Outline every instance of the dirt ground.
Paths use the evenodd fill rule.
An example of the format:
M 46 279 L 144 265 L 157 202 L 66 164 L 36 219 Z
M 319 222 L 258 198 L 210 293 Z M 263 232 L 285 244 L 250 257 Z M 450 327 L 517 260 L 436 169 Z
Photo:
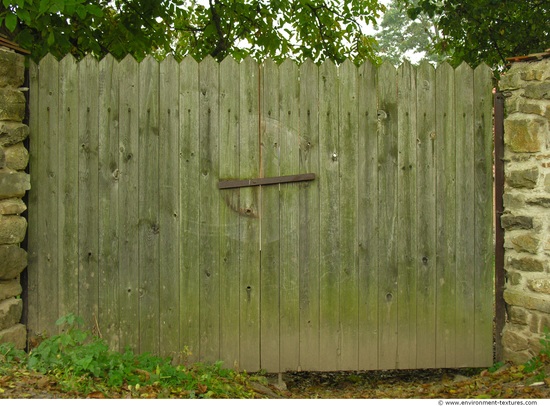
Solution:
M 329 399 L 373 398 L 380 399 L 417 398 L 466 398 L 499 399 L 550 398 L 550 379 L 527 372 L 521 367 L 506 365 L 496 371 L 468 369 L 462 370 L 421 370 L 399 371 L 337 372 L 304 372 L 286 373 L 282 375 L 283 383 L 279 382 L 277 375 L 267 375 L 262 384 L 255 382 L 251 383 L 251 388 L 256 392 L 256 398 Z M 15 371 L 0 377 L 0 398 L 35 399 L 70 398 L 125 398 L 146 397 L 150 398 L 171 397 L 162 392 L 144 388 L 142 393 L 131 392 L 126 388 L 115 388 L 107 393 L 97 392 L 86 394 L 63 391 L 54 378 L 29 371 Z

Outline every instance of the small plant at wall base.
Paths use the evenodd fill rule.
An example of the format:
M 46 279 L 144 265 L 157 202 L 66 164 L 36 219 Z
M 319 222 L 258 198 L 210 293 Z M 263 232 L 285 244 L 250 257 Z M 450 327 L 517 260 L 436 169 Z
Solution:
M 544 327 L 543 337 L 539 340 L 542 347 L 538 355 L 529 360 L 525 365 L 524 371 L 527 373 L 534 373 L 533 381 L 540 381 L 544 380 L 548 378 L 548 369 L 547 367 L 550 363 L 550 331 L 548 327 Z
M 15 350 L 7 344 L 0 345 L 0 365 L 26 364 L 29 370 L 33 370 L 54 378 L 63 391 L 87 395 L 94 393 L 109 397 L 112 389 L 123 390 L 130 398 L 141 397 L 234 398 L 254 398 L 256 393 L 248 386 L 250 380 L 259 379 L 235 371 L 223 368 L 221 361 L 212 365 L 196 364 L 188 367 L 180 365 L 173 366 L 170 359 L 146 354 L 137 355 L 128 349 L 123 353 L 110 351 L 103 340 L 79 328 L 83 320 L 71 314 L 58 320 L 57 324 L 65 327 L 65 331 L 61 334 L 47 338 L 28 354 Z M 0 375 L 9 374 L 8 370 L 4 370 L 0 366 Z

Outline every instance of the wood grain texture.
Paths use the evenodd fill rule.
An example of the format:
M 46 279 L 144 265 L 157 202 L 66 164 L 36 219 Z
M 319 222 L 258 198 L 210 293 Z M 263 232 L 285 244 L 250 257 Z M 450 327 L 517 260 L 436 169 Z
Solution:
M 206 59 L 199 63 L 189 56 L 179 62 L 170 57 L 160 63 L 150 57 L 139 63 L 129 56 L 120 62 L 109 56 L 99 62 L 88 56 L 79 62 L 68 56 L 59 62 L 49 55 L 38 65 L 30 65 L 31 150 L 30 161 L 28 315 L 29 334 L 58 332 L 54 320 L 69 312 L 79 313 L 113 348 L 175 356 L 177 361 L 223 361 L 225 366 L 250 371 L 399 369 L 486 366 L 492 362 L 492 280 L 492 205 L 491 77 L 489 68 L 441 65 L 402 66 L 323 62 L 284 63 Z

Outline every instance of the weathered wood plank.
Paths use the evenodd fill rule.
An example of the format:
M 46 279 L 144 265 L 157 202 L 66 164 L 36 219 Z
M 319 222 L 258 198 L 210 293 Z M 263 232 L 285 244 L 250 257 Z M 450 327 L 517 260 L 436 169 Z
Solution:
M 221 195 L 220 212 L 220 338 L 220 355 L 225 367 L 233 367 L 239 363 L 240 355 L 239 337 L 240 333 L 239 323 L 240 275 L 239 255 L 240 250 L 239 235 L 239 225 L 240 189 L 228 189 L 217 192 Z M 239 173 L 240 101 L 240 66 L 233 58 L 226 58 L 220 64 L 220 178 L 239 178 Z
M 33 135 L 29 140 L 29 167 L 30 179 L 32 187 L 28 194 L 27 226 L 28 254 L 27 277 L 27 288 L 23 295 L 26 300 L 24 310 L 27 316 L 27 334 L 30 339 L 40 332 L 38 287 L 40 280 L 40 261 L 43 257 L 38 249 L 41 249 L 39 227 L 41 214 L 39 205 L 43 191 L 44 181 L 39 177 L 47 175 L 40 169 L 42 153 L 41 145 L 44 134 L 40 131 L 41 127 L 40 122 L 41 115 L 40 102 L 41 93 L 40 88 L 40 72 L 39 67 L 34 61 L 29 61 L 29 86 L 31 90 L 29 94 L 29 110 L 33 112 L 29 117 L 29 130 Z
M 280 246 L 280 362 L 279 371 L 299 369 L 300 351 L 299 336 L 300 332 L 299 295 L 299 268 L 299 191 L 303 184 L 297 183 L 288 183 L 280 185 Z M 298 173 L 300 168 L 299 161 L 300 136 L 299 127 L 299 68 L 292 60 L 287 60 L 279 66 L 280 76 L 279 90 L 280 94 L 279 118 L 280 171 L 281 175 Z
M 119 77 L 120 95 L 119 120 L 119 188 L 120 197 L 118 206 L 119 216 L 119 256 L 120 310 L 119 314 L 120 322 L 120 348 L 128 347 L 135 351 L 139 351 L 139 286 L 138 282 L 139 274 L 139 262 L 138 251 L 139 241 L 138 224 L 139 220 L 138 213 L 138 184 L 139 174 L 138 167 L 139 147 L 138 130 L 139 126 L 138 115 L 139 82 L 138 71 L 138 63 L 130 56 L 128 56 L 119 63 L 120 73 Z
M 258 370 L 260 366 L 260 220 L 260 188 L 241 189 L 239 210 L 241 211 L 240 224 L 240 262 L 241 266 L 240 281 L 240 368 L 249 371 Z M 248 57 L 240 65 L 241 80 L 240 85 L 240 101 L 241 121 L 239 171 L 242 178 L 262 177 L 260 169 L 259 120 L 259 71 L 257 63 Z
M 299 368 L 303 370 L 319 370 L 321 358 L 319 351 L 319 262 L 320 258 L 319 245 L 319 182 L 315 181 L 301 186 L 299 190 L 299 234 L 300 310 L 300 360 Z M 299 146 L 300 162 L 300 173 L 308 172 L 319 173 L 319 97 L 318 67 L 310 60 L 306 60 L 300 67 L 300 120 L 299 124 L 300 134 Z
M 357 216 L 358 207 L 357 198 L 358 133 L 357 68 L 349 59 L 339 66 L 340 91 L 339 96 L 339 135 L 338 140 L 340 181 L 339 185 L 340 207 L 339 216 L 340 238 L 340 280 L 339 291 L 341 351 L 341 359 L 340 368 L 344 370 L 358 370 L 358 350 L 359 346 L 358 335 L 358 310 L 359 304 L 358 285 Z
M 378 336 L 378 282 L 379 278 L 378 265 L 378 237 L 377 233 L 378 215 L 378 175 L 377 96 L 378 70 L 370 63 L 365 63 L 358 69 L 358 102 L 359 116 L 358 167 L 358 269 L 359 302 L 358 327 L 359 350 L 358 361 L 360 370 L 370 370 L 378 368 L 378 351 L 379 347 Z
M 474 91 L 473 70 L 464 62 L 455 71 L 456 108 L 455 112 L 456 134 L 456 185 L 457 189 L 456 204 L 456 297 L 456 357 L 458 366 L 468 366 L 474 364 L 474 324 L 475 298 L 472 286 L 475 276 L 472 255 L 475 251 L 474 222 L 474 198 L 475 194 L 474 183 L 475 176 L 474 167 L 474 131 L 473 118 L 474 114 L 473 97 Z
M 436 137 L 435 141 L 436 161 L 436 218 L 437 262 L 436 266 L 437 278 L 436 315 L 436 366 L 442 368 L 456 366 L 456 306 L 455 302 L 456 280 L 456 259 L 455 255 L 456 237 L 455 229 L 456 213 L 456 157 L 455 153 L 456 149 L 455 118 L 454 114 L 455 104 L 454 71 L 450 65 L 446 63 L 437 67 L 436 76 Z
M 98 185 L 99 223 L 99 253 L 98 257 L 99 279 L 99 287 L 98 326 L 102 336 L 113 350 L 119 350 L 119 295 L 120 291 L 119 286 L 118 250 L 119 246 L 118 221 L 119 140 L 118 128 L 119 116 L 119 109 L 118 64 L 113 56 L 109 55 L 99 62 L 99 130 L 98 159 L 99 181 Z
M 78 162 L 79 152 L 78 135 L 79 117 L 78 80 L 78 66 L 73 56 L 66 56 L 59 64 L 59 128 L 60 134 L 59 155 L 64 158 L 59 160 L 59 174 L 58 178 L 59 196 L 59 210 L 58 255 L 60 263 L 59 282 L 59 314 L 62 316 L 70 313 L 78 314 L 78 254 L 79 250 L 78 231 Z M 37 183 L 31 183 L 33 189 Z
M 199 219 L 200 226 L 199 237 L 200 304 L 200 356 L 202 360 L 213 362 L 219 359 L 220 332 L 219 327 L 220 290 L 219 279 L 219 192 L 217 188 L 217 182 L 219 178 L 219 113 L 218 109 L 219 97 L 219 64 L 212 58 L 206 58 L 199 65 L 200 94 L 199 99 L 199 170 L 200 174 L 199 183 L 199 200 L 200 204 Z
M 180 335 L 179 326 L 180 302 L 179 287 L 180 283 L 179 264 L 180 252 L 179 254 L 180 239 L 179 226 L 180 220 L 179 167 L 176 163 L 179 159 L 179 66 L 177 62 L 172 56 L 168 56 L 160 65 L 160 80 L 159 85 L 160 99 L 159 110 L 160 114 L 159 147 L 159 252 L 160 289 L 159 293 L 160 305 L 159 323 L 160 347 L 160 355 L 165 356 L 173 355 L 179 351 L 179 341 Z
M 280 300 L 281 288 L 282 257 L 281 248 L 282 242 L 280 218 L 280 186 L 261 188 L 261 269 L 260 286 L 261 364 L 261 368 L 269 372 L 280 372 L 280 347 L 281 341 L 280 320 L 282 316 L 280 309 L 282 304 Z M 269 58 L 264 63 L 261 70 L 261 101 L 262 105 L 260 121 L 261 177 L 273 177 L 281 175 L 280 168 L 282 136 L 285 130 L 281 121 L 282 118 L 280 108 L 282 94 L 279 89 L 279 67 Z
M 180 178 L 180 211 L 181 215 L 180 226 L 180 250 L 181 254 L 180 261 L 180 351 L 187 353 L 187 359 L 192 362 L 199 359 L 199 262 L 198 250 L 199 244 L 199 212 L 200 208 L 199 195 L 199 96 L 200 92 L 198 63 L 188 55 L 180 64 L 180 158 L 179 162 Z
M 475 228 L 474 234 L 475 246 L 474 256 L 475 266 L 474 289 L 475 311 L 474 326 L 475 335 L 474 346 L 474 367 L 486 367 L 492 365 L 493 351 L 492 340 L 494 295 L 487 293 L 493 291 L 493 236 L 492 232 L 493 196 L 493 190 L 492 123 L 492 73 L 490 68 L 483 63 L 474 70 L 474 125 L 475 179 L 474 183 L 475 197 L 474 206 Z
M 159 353 L 159 248 L 159 152 L 159 64 L 153 57 L 147 57 L 139 64 L 139 154 L 138 158 L 139 184 L 139 289 L 139 324 L 140 352 Z
M 379 292 L 378 297 L 379 367 L 383 369 L 391 369 L 397 367 L 397 312 L 399 299 L 397 286 L 398 274 L 397 250 L 398 238 L 398 193 L 397 189 L 398 183 L 398 126 L 396 70 L 390 63 L 386 62 L 379 69 L 378 96 L 378 168 L 378 200 L 378 254 Z
M 397 222 L 397 264 L 398 268 L 397 283 L 398 299 L 397 308 L 397 353 L 396 368 L 415 368 L 417 363 L 416 354 L 417 345 L 416 336 L 416 240 L 417 236 L 416 219 L 417 206 L 416 201 L 416 174 L 417 170 L 416 151 L 417 142 L 416 123 L 416 70 L 409 62 L 404 62 L 398 70 L 398 156 L 397 165 L 398 169 L 397 182 L 398 217 Z
M 57 187 L 59 171 L 58 164 L 59 157 L 58 152 L 59 133 L 57 113 L 59 106 L 58 62 L 49 54 L 41 61 L 37 71 L 31 73 L 31 81 L 35 79 L 35 100 L 30 103 L 35 109 L 37 121 L 29 123 L 34 131 L 30 146 L 31 185 L 33 185 L 29 194 L 29 213 L 35 209 L 36 217 L 29 216 L 29 244 L 32 248 L 29 253 L 29 301 L 35 299 L 35 306 L 29 307 L 29 334 L 51 334 L 59 332 L 55 322 L 59 316 L 58 301 L 58 236 L 58 213 L 57 202 L 59 193 Z M 32 247 L 33 239 L 36 245 Z M 48 72 L 47 75 L 40 72 Z
M 338 128 L 339 106 L 333 101 L 338 99 L 339 91 L 337 69 L 332 61 L 326 61 L 319 67 L 319 133 L 323 135 L 319 140 L 320 161 L 319 176 L 320 200 L 320 285 L 319 289 L 320 301 L 320 353 L 324 359 L 319 369 L 324 370 L 338 370 L 340 366 L 340 347 L 339 284 L 340 254 L 339 193 Z
M 417 69 L 417 137 L 418 141 L 417 154 L 417 255 L 417 291 L 416 296 L 417 310 L 417 368 L 425 368 L 435 365 L 436 326 L 435 322 L 436 282 L 436 249 L 435 194 L 435 130 L 435 69 L 427 62 L 423 62 Z
M 79 64 L 79 101 L 80 105 L 79 114 L 79 183 L 78 187 L 79 213 L 78 237 L 79 241 L 79 314 L 83 318 L 85 328 L 91 328 L 95 326 L 98 316 L 99 284 L 98 265 L 99 261 L 98 208 L 98 149 L 99 135 L 98 120 L 99 116 L 98 105 L 98 61 L 91 56 L 87 56 Z

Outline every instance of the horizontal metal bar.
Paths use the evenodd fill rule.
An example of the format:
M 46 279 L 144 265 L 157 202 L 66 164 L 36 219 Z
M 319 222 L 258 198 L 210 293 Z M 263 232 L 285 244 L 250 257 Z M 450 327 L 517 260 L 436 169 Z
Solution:
M 313 173 L 309 173 L 305 174 L 302 174 L 273 177 L 261 178 L 238 180 L 225 180 L 219 181 L 218 186 L 219 189 L 224 189 L 237 188 L 257 186 L 278 184 L 314 180 L 316 175 Z

